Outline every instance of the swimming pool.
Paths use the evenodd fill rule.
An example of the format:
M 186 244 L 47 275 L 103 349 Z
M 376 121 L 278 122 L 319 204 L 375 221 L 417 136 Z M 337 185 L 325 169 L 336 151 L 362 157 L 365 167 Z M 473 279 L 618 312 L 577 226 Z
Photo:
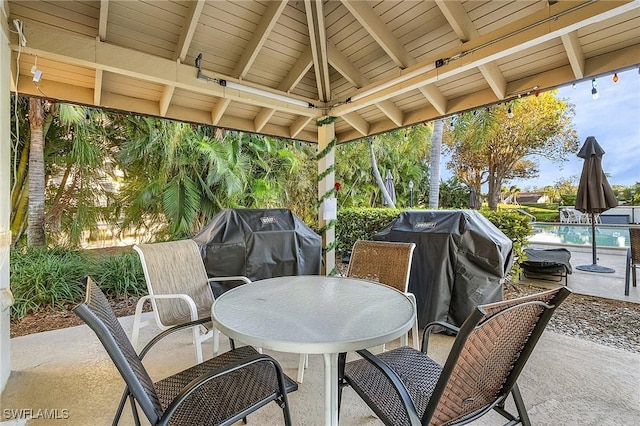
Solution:
M 592 246 L 592 230 L 590 226 L 583 226 L 572 224 L 553 225 L 532 223 L 533 233 L 529 240 L 529 242 L 567 244 Z M 596 226 L 596 241 L 597 247 L 630 247 L 630 239 L 628 229 L 623 227 L 618 227 Z

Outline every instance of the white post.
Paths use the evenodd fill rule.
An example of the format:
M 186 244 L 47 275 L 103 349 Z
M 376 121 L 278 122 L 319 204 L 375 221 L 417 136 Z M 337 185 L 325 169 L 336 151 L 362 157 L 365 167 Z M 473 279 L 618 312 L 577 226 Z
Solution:
M 327 228 L 322 235 L 322 244 L 323 248 L 327 247 L 334 243 L 335 239 L 335 226 L 327 227 L 337 211 L 337 205 L 335 202 L 335 193 L 328 197 L 325 196 L 334 190 L 335 180 L 335 172 L 332 171 L 318 181 L 318 199 L 324 201 L 319 205 L 318 222 L 320 228 Z M 318 170 L 319 176 L 323 175 L 326 171 L 333 167 L 335 163 L 335 151 L 333 147 L 325 151 L 335 138 L 335 127 L 333 122 L 318 127 L 318 153 L 326 153 L 318 158 Z M 335 268 L 335 249 L 331 249 L 324 254 L 324 264 L 322 274 L 327 275 L 331 273 Z
M 9 291 L 9 246 L 11 241 L 10 222 L 11 207 L 10 202 L 11 133 L 10 128 L 10 94 L 11 52 L 9 42 L 7 3 L 0 0 L 0 19 L 2 27 L 0 34 L 0 71 L 0 392 L 3 391 L 11 371 L 10 354 L 10 310 L 7 306 L 11 299 Z

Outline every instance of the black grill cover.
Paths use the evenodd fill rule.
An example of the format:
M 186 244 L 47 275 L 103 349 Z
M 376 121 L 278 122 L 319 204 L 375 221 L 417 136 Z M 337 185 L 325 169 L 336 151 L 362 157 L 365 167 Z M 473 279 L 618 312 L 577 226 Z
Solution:
M 432 211 L 405 211 L 389 225 L 374 235 L 374 240 L 402 242 L 412 242 L 416 244 L 410 277 L 409 291 L 416 295 L 419 323 L 421 327 L 432 321 L 444 321 L 460 326 L 477 305 L 503 300 L 503 296 L 501 280 L 509 270 L 512 262 L 512 241 L 486 218 L 475 210 L 459 210 L 453 211 L 436 210 Z
M 209 277 L 234 276 L 246 276 L 252 281 L 274 277 L 296 275 L 316 275 L 320 273 L 322 257 L 321 237 L 288 209 L 227 209 L 215 216 L 194 239 L 198 245 Z M 220 281 L 212 285 L 215 296 L 240 283 Z

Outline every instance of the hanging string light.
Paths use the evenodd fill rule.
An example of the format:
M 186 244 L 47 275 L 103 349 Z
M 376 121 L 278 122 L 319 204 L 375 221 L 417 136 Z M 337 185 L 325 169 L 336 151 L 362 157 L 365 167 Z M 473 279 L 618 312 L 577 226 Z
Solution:
M 507 117 L 510 119 L 512 119 L 514 117 L 514 113 L 513 113 L 511 105 L 509 105 L 507 113 Z
M 597 83 L 596 79 L 592 79 L 592 88 L 591 92 L 593 100 L 598 99 L 599 95 L 597 89 L 596 90 L 597 84 Z
M 614 73 L 613 80 L 614 83 L 617 83 L 618 82 L 619 78 L 617 74 L 618 73 Z

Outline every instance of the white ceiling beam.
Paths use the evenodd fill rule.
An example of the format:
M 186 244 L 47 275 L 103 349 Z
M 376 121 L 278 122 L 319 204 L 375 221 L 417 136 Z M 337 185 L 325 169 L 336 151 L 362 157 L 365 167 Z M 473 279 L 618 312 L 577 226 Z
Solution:
M 304 76 L 311 68 L 313 65 L 313 58 L 310 50 L 306 49 L 291 68 L 286 79 L 282 80 L 278 86 L 278 90 L 289 93 L 293 88 L 297 86 Z
M 446 98 L 442 95 L 439 89 L 433 85 L 427 85 L 419 88 L 419 90 L 440 114 L 445 115 L 447 112 L 447 106 L 448 102 Z
M 442 0 L 436 0 L 437 5 L 462 43 L 473 39 L 479 37 L 479 34 L 460 1 Z M 478 67 L 481 73 L 496 95 L 497 99 L 504 99 L 507 82 L 497 64 L 491 62 Z
M 278 90 L 288 93 L 296 86 L 313 65 L 313 60 L 311 51 L 307 48 L 293 66 L 292 66 L 286 79 L 282 80 L 278 86 Z M 256 115 L 256 117 L 263 114 L 275 113 L 275 109 L 265 108 Z M 302 130 L 303 129 L 299 129 L 296 134 Z
M 370 81 L 360 70 L 349 61 L 347 57 L 340 52 L 329 40 L 328 42 L 329 61 L 333 68 L 337 70 L 343 77 L 356 87 L 362 87 L 368 85 Z M 376 105 L 379 109 L 399 126 L 402 125 L 403 117 L 403 113 L 392 101 L 384 101 Z
M 342 2 L 349 11 L 376 41 L 380 46 L 395 63 L 400 68 L 406 68 L 415 62 L 414 58 L 411 56 L 404 46 L 371 7 L 369 2 L 363 1 L 353 1 L 343 0 Z
M 322 2 L 318 1 L 304 0 L 310 41 L 310 45 L 312 54 L 318 94 L 321 101 L 326 102 L 331 97 L 330 92 L 330 81 L 329 77 L 326 40 L 326 33 Z
M 267 108 L 263 108 L 259 112 L 254 119 L 254 127 L 256 132 L 261 132 L 262 130 L 274 114 L 275 110 Z
M 388 99 L 437 81 L 448 78 L 480 66 L 509 56 L 559 37 L 581 28 L 639 8 L 640 1 L 629 2 L 601 2 L 589 3 L 575 10 L 570 10 L 577 5 L 572 2 L 559 2 L 550 7 L 554 14 L 550 14 L 548 10 L 543 10 L 463 44 L 461 48 L 452 49 L 437 56 L 426 59 L 400 72 L 399 76 L 383 78 L 359 91 L 368 94 L 355 101 L 336 107 L 331 111 L 331 115 L 341 115 L 376 103 L 383 99 Z M 448 63 L 435 70 L 433 65 L 437 59 L 451 57 L 461 52 L 472 52 Z
M 370 80 L 340 51 L 336 47 L 329 39 L 327 42 L 328 58 L 329 64 L 356 88 L 360 88 L 369 84 Z
M 460 1 L 448 0 L 435 0 L 435 2 L 458 37 L 463 42 L 468 41 L 477 36 L 477 32 L 471 20 L 465 10 Z
M 355 129 L 364 136 L 368 135 L 369 133 L 370 124 L 365 120 L 358 114 L 353 112 L 341 116 L 345 121 Z
M 375 104 L 377 108 L 398 126 L 402 126 L 404 121 L 404 112 L 399 108 L 393 102 L 388 100 L 384 100 Z
M 182 31 L 180 35 L 174 51 L 174 59 L 178 59 L 182 62 L 184 62 L 190 45 L 192 40 L 206 0 L 198 0 L 190 3 L 190 8 L 185 19 L 185 21 L 182 26 Z
M 581 45 L 576 31 L 570 33 L 561 35 L 561 39 L 571 66 L 573 70 L 576 79 L 582 79 L 584 76 L 585 59 L 582 47 Z
M 198 79 L 196 67 L 189 65 L 181 64 L 168 59 L 99 41 L 95 38 L 89 37 L 30 21 L 25 30 L 29 43 L 27 47 L 22 48 L 22 52 L 91 69 L 98 69 L 142 80 L 218 97 L 225 98 L 243 103 L 311 117 L 319 117 L 322 111 L 291 104 L 263 96 L 221 86 L 215 83 Z M 223 79 L 249 85 L 247 82 L 241 82 L 231 77 L 203 71 L 212 78 Z M 253 85 L 263 90 L 289 96 L 285 93 L 280 93 L 270 88 Z M 12 50 L 17 50 L 18 46 L 12 44 Z
M 306 117 L 300 116 L 289 126 L 289 137 L 292 138 L 296 138 L 305 127 L 311 120 L 311 118 L 310 117 Z
M 100 41 L 105 41 L 107 34 L 108 12 L 109 4 L 109 0 L 100 0 L 100 12 L 99 17 L 98 34 Z
M 102 88 L 103 72 L 102 70 L 96 70 L 95 72 L 94 85 L 94 94 L 93 105 L 100 105 L 101 103 Z
M 173 94 L 175 90 L 175 86 L 168 85 L 164 87 L 163 92 L 160 98 L 159 103 L 159 116 L 165 117 L 169 108 Z
M 260 50 L 266 41 L 269 35 L 283 11 L 287 5 L 287 1 L 272 1 L 267 3 L 267 7 L 253 33 L 252 37 L 244 48 L 240 59 L 236 65 L 233 72 L 233 76 L 240 79 L 245 78 L 256 58 Z
M 223 98 L 218 100 L 215 105 L 211 112 L 211 120 L 213 125 L 218 125 L 227 108 L 231 101 L 228 99 Z
M 495 62 L 489 62 L 478 67 L 485 80 L 486 80 L 493 91 L 496 95 L 497 99 L 500 100 L 504 99 L 506 95 L 507 82 L 498 66 Z
M 380 45 L 400 68 L 406 68 L 416 63 L 416 61 L 412 56 L 378 16 L 373 9 L 367 2 L 343 1 L 343 2 L 355 17 Z M 437 87 L 434 84 L 422 93 L 430 95 L 426 98 L 430 102 L 433 100 L 439 103 L 436 108 L 440 109 L 444 106 L 446 109 L 446 100 Z M 385 115 L 387 110 L 393 114 L 387 116 L 395 122 L 398 120 L 398 111 L 391 111 L 387 105 L 376 105 Z

